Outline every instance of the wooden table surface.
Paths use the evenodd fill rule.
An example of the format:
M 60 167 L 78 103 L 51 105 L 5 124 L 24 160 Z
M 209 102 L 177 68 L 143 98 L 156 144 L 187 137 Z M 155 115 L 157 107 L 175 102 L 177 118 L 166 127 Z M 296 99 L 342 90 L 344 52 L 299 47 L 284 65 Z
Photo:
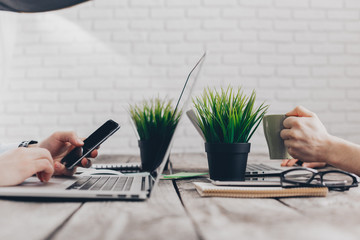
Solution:
M 0 199 L 0 239 L 110 239 L 185 240 L 262 239 L 337 239 L 360 239 L 360 188 L 354 188 L 347 192 L 330 192 L 326 198 L 291 198 L 269 199 L 214 198 L 201 198 L 196 191 L 193 184 L 194 179 L 189 180 L 161 180 L 153 195 L 149 200 L 142 202 L 106 201 L 78 202 L 36 202 L 7 200 Z M 206 155 L 202 154 L 173 154 L 171 158 L 175 172 L 182 171 L 207 171 Z M 105 156 L 98 157 L 98 162 L 124 162 L 139 161 L 137 157 L 125 156 Z M 267 157 L 257 156 L 250 155 L 249 161 L 257 161 Z

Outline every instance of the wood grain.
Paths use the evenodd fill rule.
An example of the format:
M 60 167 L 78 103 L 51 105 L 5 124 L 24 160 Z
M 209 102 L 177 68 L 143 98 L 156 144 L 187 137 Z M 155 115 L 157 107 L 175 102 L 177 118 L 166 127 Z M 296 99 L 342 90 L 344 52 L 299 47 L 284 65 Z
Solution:
M 18 201 L 0 200 L 0 239 L 46 239 L 81 206 L 81 203 L 41 202 L 30 202 Z
M 129 239 L 133 240 L 142 239 L 152 240 L 165 239 L 179 240 L 190 239 L 198 239 L 195 229 L 183 208 L 173 186 L 172 181 L 161 181 L 151 198 L 147 201 L 143 202 L 87 202 L 57 234 L 54 239 L 85 239 L 89 240 L 94 239 Z
M 35 202 L 0 200 L 0 239 L 111 239 L 129 239 L 133 240 L 142 239 L 152 240 L 163 239 L 179 240 L 190 239 L 210 240 L 243 239 L 289 239 L 293 240 L 314 239 L 358 239 L 360 234 L 359 224 L 360 206 L 360 188 L 354 188 L 347 192 L 330 192 L 327 198 L 292 198 L 268 199 L 201 198 L 194 188 L 193 181 L 207 181 L 206 177 L 197 179 L 177 180 L 174 188 L 173 182 L 169 180 L 160 181 L 159 185 L 150 200 L 143 202 L 126 202 L 104 201 L 80 203 L 72 202 Z M 172 154 L 171 158 L 175 172 L 184 171 L 207 171 L 207 162 L 205 154 Z M 110 163 L 139 161 L 139 156 L 102 155 L 98 160 Z M 252 155 L 249 161 L 258 161 L 268 157 Z M 184 208 L 176 192 L 178 188 Z
M 181 194 L 181 198 L 188 213 L 192 219 L 202 239 L 210 240 L 243 238 L 244 239 L 350 239 L 358 239 L 358 230 L 352 232 L 347 228 L 337 222 L 326 220 L 327 212 L 332 210 L 326 207 L 326 202 L 331 202 L 331 196 L 324 198 L 293 198 L 279 201 L 276 199 L 248 199 L 218 198 L 214 197 L 208 198 L 201 198 L 191 182 L 195 180 L 178 180 L 177 185 Z M 307 202 L 308 211 L 301 211 L 285 204 L 291 201 L 300 205 L 303 201 Z M 322 205 L 318 212 L 323 212 L 322 217 L 315 217 L 310 213 L 311 209 L 315 209 Z M 341 216 L 341 209 L 334 207 L 335 216 Z M 344 195 L 339 198 L 348 198 Z M 358 225 L 360 220 L 355 221 Z M 355 220 L 356 216 L 351 217 Z
M 338 192 L 330 191 L 327 197 L 318 199 L 312 198 L 307 198 L 301 199 L 297 198 L 281 199 L 281 201 L 302 214 L 312 221 L 316 222 L 320 222 L 324 225 L 328 225 L 331 230 L 327 235 L 333 237 L 335 232 L 340 233 L 343 235 L 342 239 L 359 239 L 360 234 L 360 230 L 359 226 L 360 222 L 360 206 L 359 202 L 360 196 L 360 188 L 354 188 L 346 192 Z

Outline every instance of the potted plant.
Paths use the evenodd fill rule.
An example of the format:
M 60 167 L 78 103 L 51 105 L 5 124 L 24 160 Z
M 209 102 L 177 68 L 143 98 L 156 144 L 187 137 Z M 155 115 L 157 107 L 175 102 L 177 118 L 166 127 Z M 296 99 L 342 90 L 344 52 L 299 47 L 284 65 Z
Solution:
M 248 155 L 250 151 L 250 145 L 249 141 L 258 127 L 269 106 L 262 103 L 259 107 L 255 107 L 256 93 L 254 89 L 249 97 L 243 93 L 241 86 L 235 90 L 230 85 L 226 90 L 222 88 L 218 91 L 215 89 L 206 88 L 201 96 L 193 99 L 196 112 L 197 123 L 201 130 L 205 138 L 205 150 L 207 153 L 210 177 L 212 180 L 227 181 L 244 181 Z
M 174 110 L 171 100 L 162 100 L 158 98 L 148 100 L 144 100 L 141 104 L 137 105 L 138 104 L 131 105 L 129 110 L 131 118 L 136 128 L 139 138 L 138 143 L 140 150 L 140 154 L 142 165 L 142 170 L 150 172 L 154 171 L 161 163 L 168 147 L 171 138 L 180 119 L 181 112 Z

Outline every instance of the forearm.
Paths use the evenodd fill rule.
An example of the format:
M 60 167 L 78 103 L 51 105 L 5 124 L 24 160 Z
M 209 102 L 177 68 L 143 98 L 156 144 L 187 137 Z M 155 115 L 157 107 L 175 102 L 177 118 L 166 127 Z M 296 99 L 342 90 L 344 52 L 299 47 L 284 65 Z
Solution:
M 332 136 L 330 142 L 325 161 L 329 164 L 340 169 L 360 175 L 360 145 L 355 144 L 342 139 L 337 137 Z
M 10 144 L 0 144 L 0 154 L 13 149 L 16 149 L 19 144 L 20 143 L 12 143 Z

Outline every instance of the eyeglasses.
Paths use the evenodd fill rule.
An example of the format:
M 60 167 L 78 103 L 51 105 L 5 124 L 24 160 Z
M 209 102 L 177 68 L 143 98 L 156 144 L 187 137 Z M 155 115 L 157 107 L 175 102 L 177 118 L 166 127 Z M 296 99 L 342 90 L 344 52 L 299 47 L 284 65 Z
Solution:
M 342 191 L 346 191 L 353 187 L 358 187 L 359 177 L 354 174 L 339 170 L 319 171 L 309 168 L 295 168 L 289 170 L 283 171 L 280 175 L 280 179 L 282 187 L 328 187 L 329 190 Z

